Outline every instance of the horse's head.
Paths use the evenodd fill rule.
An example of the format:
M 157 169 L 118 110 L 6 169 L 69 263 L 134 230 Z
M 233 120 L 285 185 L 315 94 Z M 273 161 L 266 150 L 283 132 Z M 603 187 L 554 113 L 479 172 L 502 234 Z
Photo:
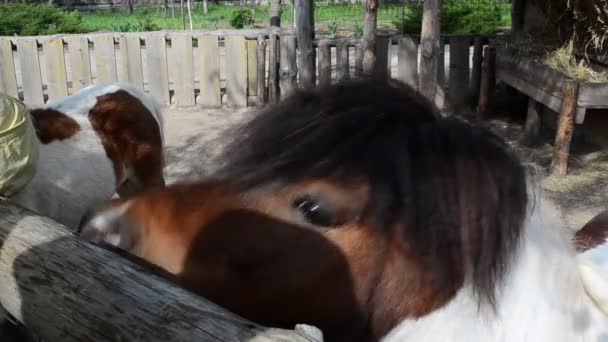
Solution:
M 320 326 L 328 340 L 373 340 L 383 336 L 402 319 L 421 317 L 449 302 L 462 287 L 469 285 L 482 303 L 493 304 L 495 291 L 517 243 L 527 207 L 525 171 L 501 139 L 486 130 L 453 120 L 436 120 L 433 106 L 411 89 L 400 84 L 355 80 L 309 91 L 299 91 L 277 105 L 266 107 L 244 126 L 240 136 L 225 150 L 226 164 L 213 179 L 193 184 L 181 184 L 112 205 L 92 218 L 81 232 L 88 239 L 114 244 L 176 275 L 181 284 L 251 320 L 267 324 L 292 327 L 296 322 Z

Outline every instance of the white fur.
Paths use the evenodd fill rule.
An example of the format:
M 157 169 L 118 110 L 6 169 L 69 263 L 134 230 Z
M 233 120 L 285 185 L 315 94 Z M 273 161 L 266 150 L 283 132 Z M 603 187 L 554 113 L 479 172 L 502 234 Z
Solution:
M 383 341 L 434 342 L 458 341 L 477 342 L 499 341 L 503 342 L 549 342 L 608 341 L 608 317 L 587 293 L 572 242 L 572 235 L 565 226 L 555 205 L 534 190 L 534 206 L 527 220 L 520 247 L 513 259 L 502 290 L 497 298 L 497 313 L 483 307 L 479 311 L 469 286 L 465 286 L 452 301 L 444 307 L 422 318 L 405 320 L 384 337 Z M 595 277 L 594 289 L 605 291 L 608 287 L 608 280 Z M 601 260 L 608 261 L 608 248 L 602 252 Z M 608 268 L 603 268 L 604 276 Z
M 9 200 L 31 210 L 42 216 L 46 216 L 72 229 L 76 228 L 81 218 L 90 207 L 110 199 L 116 191 L 117 186 L 112 163 L 108 158 L 99 138 L 93 129 L 88 117 L 89 111 L 96 105 L 98 96 L 113 93 L 121 89 L 125 90 L 142 101 L 155 117 L 162 131 L 162 118 L 160 108 L 151 96 L 131 85 L 116 83 L 112 84 L 98 84 L 87 87 L 72 95 L 55 102 L 48 103 L 42 108 L 53 108 L 69 116 L 80 125 L 80 131 L 70 138 L 60 141 L 55 140 L 47 144 L 40 144 L 40 157 L 35 175 L 25 188 Z M 126 176 L 130 174 L 129 170 L 125 170 Z

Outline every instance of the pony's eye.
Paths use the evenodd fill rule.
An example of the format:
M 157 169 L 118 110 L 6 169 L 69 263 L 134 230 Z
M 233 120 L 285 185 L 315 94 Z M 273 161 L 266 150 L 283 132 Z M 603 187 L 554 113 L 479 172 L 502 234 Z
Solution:
M 333 224 L 332 216 L 330 212 L 324 208 L 319 202 L 314 200 L 310 198 L 297 198 L 293 203 L 293 207 L 301 212 L 304 218 L 311 224 L 322 227 L 327 227 Z

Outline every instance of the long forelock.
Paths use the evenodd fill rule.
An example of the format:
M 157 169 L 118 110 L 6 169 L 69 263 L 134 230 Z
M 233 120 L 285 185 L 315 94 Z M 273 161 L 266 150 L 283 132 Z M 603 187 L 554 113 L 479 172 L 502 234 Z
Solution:
M 481 300 L 493 303 L 495 291 L 506 272 L 510 257 L 515 253 L 520 236 L 527 205 L 526 179 L 523 167 L 502 139 L 485 129 L 474 127 L 456 120 L 437 119 L 436 108 L 408 86 L 356 80 L 308 91 L 298 91 L 278 104 L 266 107 L 241 129 L 240 136 L 226 150 L 227 161 L 218 175 L 245 187 L 253 187 L 277 180 L 289 182 L 314 177 L 367 178 L 370 183 L 373 209 L 381 227 L 396 217 L 404 218 L 403 233 L 419 250 L 422 260 L 438 281 L 433 286 L 439 291 L 467 277 Z

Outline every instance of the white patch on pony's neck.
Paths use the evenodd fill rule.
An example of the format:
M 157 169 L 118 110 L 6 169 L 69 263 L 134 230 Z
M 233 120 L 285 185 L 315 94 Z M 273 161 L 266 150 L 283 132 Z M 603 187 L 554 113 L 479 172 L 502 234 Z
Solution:
M 549 341 L 554 342 L 597 341 L 601 338 L 608 338 L 608 318 L 589 297 L 584 290 L 572 241 L 572 235 L 566 227 L 556 206 L 547 199 L 540 196 L 540 191 L 531 191 L 531 213 L 527 218 L 519 249 L 514 256 L 502 288 L 497 295 L 496 313 L 484 306 L 479 310 L 469 285 L 461 289 L 457 296 L 444 307 L 418 319 L 408 319 L 403 321 L 381 340 L 387 342 L 405 341 L 412 342 L 443 342 L 448 341 L 487 342 L 492 341 L 518 342 Z

